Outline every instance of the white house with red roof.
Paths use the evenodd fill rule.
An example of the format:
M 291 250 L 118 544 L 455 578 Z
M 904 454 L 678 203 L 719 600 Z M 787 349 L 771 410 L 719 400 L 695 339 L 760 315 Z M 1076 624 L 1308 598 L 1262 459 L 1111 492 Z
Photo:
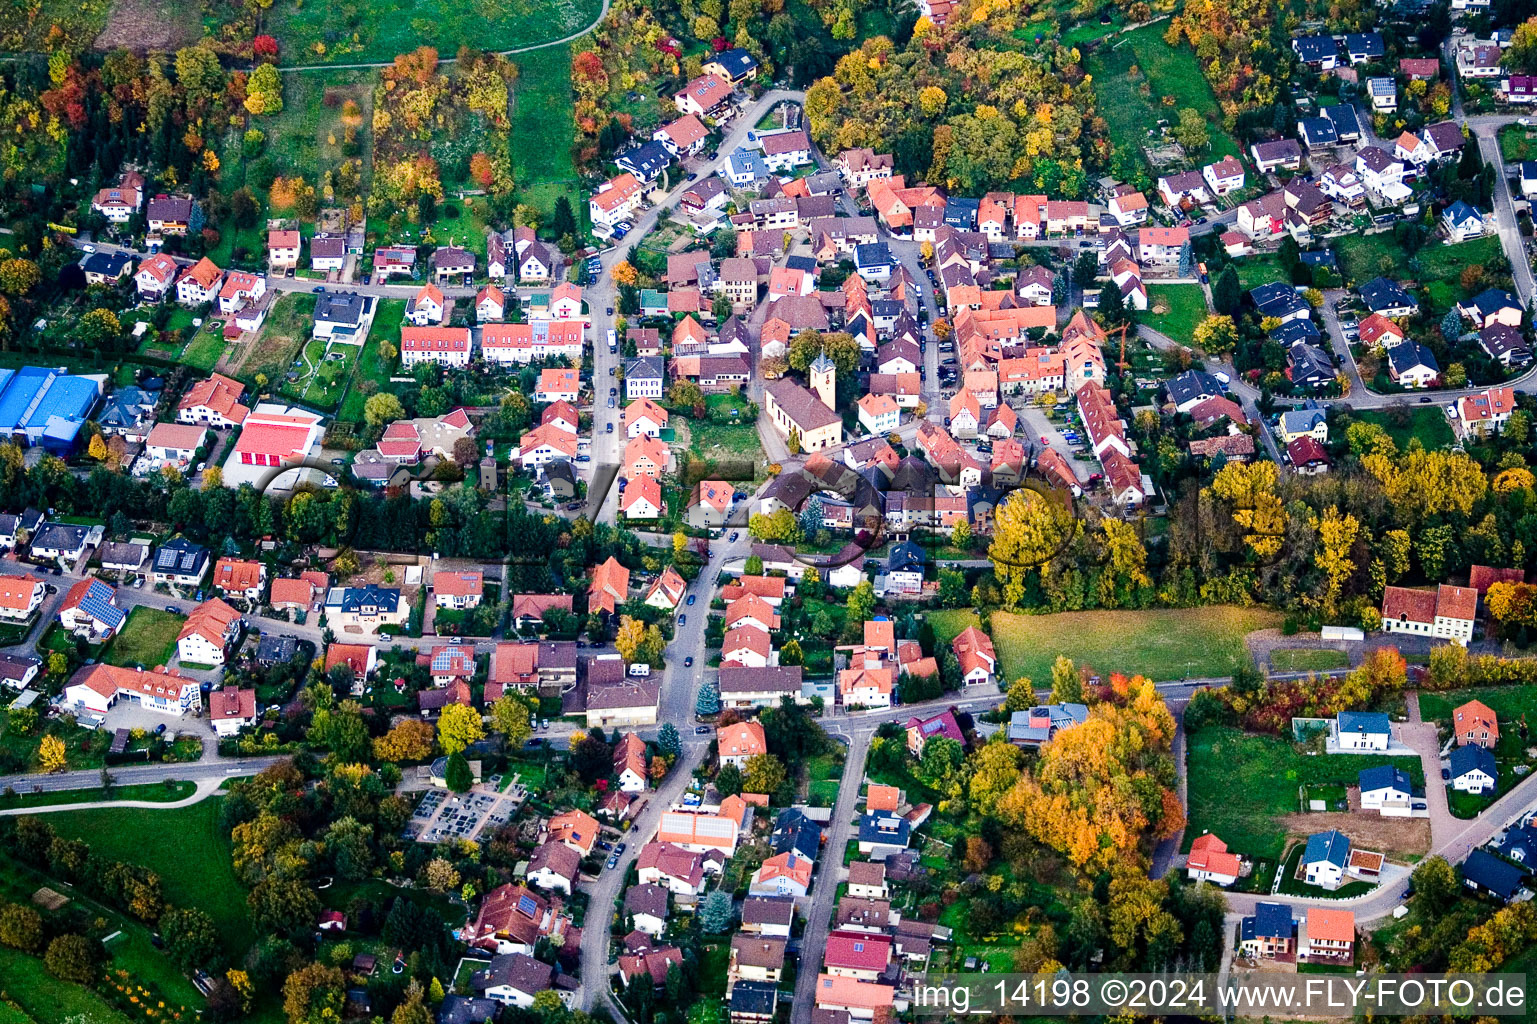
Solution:
M 1509 387 L 1493 387 L 1477 393 L 1457 399 L 1451 407 L 1453 424 L 1459 434 L 1465 438 L 1500 432 L 1508 421 L 1515 408 L 1514 390 Z
M 224 486 L 237 488 L 243 483 L 264 483 L 273 468 L 285 466 L 316 456 L 320 440 L 324 433 L 321 416 L 296 407 L 290 408 L 275 404 L 261 404 L 245 418 L 244 428 L 224 465 Z M 270 482 L 269 486 L 292 486 L 294 474 L 284 474 Z
M 150 301 L 161 301 L 173 289 L 178 271 L 178 265 L 172 257 L 164 253 L 157 253 L 142 260 L 133 278 L 140 297 Z
M 731 85 L 712 75 L 703 75 L 687 83 L 683 90 L 675 94 L 674 100 L 676 108 L 682 113 L 703 117 L 716 111 L 730 100 L 732 93 Z
M 480 344 L 483 358 L 503 365 L 555 358 L 580 359 L 583 351 L 583 323 L 579 321 L 536 320 L 525 324 L 488 324 L 482 328 Z
M 553 423 L 541 425 L 522 435 L 517 452 L 518 463 L 525 469 L 536 468 L 556 459 L 573 460 L 578 453 L 578 438 L 576 434 L 566 431 Z
M 240 688 L 233 685 L 211 690 L 209 702 L 209 718 L 216 734 L 222 737 L 237 735 L 242 728 L 254 726 L 256 722 L 256 692 L 254 688 Z
M 221 599 L 213 598 L 196 607 L 185 621 L 177 640 L 178 658 L 183 665 L 224 665 L 227 649 L 238 635 L 241 627 L 240 613 Z
M 64 691 L 64 699 L 67 703 L 98 713 L 105 713 L 120 699 L 130 700 L 150 710 L 177 716 L 197 712 L 201 707 L 200 682 L 196 679 L 183 677 L 176 672 L 118 667 L 99 663 L 81 668 L 71 678 Z
M 976 626 L 969 626 L 952 640 L 952 649 L 958 660 L 965 685 L 983 685 L 993 681 L 997 663 L 997 658 L 993 643 L 988 635 Z
M 464 367 L 469 364 L 471 353 L 471 335 L 468 327 L 431 327 L 403 326 L 401 332 L 400 358 L 402 367 L 409 368 L 422 363 L 432 362 L 455 367 Z
M 660 484 L 654 478 L 647 476 L 640 476 L 629 480 L 620 498 L 620 510 L 627 520 L 654 520 L 660 517 L 664 508 Z
M 720 728 L 717 732 L 717 745 L 719 761 L 722 766 L 730 764 L 743 769 L 751 758 L 767 752 L 766 734 L 762 725 L 756 722 L 742 722 Z
M 1187 860 L 1187 875 L 1192 882 L 1208 881 L 1220 886 L 1230 885 L 1237 881 L 1242 869 L 1241 858 L 1228 851 L 1227 845 L 1216 835 L 1208 832 L 1193 840 Z
M 62 626 L 71 633 L 93 642 L 101 642 L 116 634 L 126 619 L 126 612 L 116 605 L 116 589 L 95 577 L 87 577 L 70 588 L 59 608 L 58 617 Z
M 46 590 L 45 583 L 30 576 L 8 576 L 0 576 L 0 618 L 16 621 L 24 620 L 31 616 L 41 604 Z
M 422 286 L 409 302 L 404 319 L 417 326 L 424 327 L 441 324 L 446 312 L 447 302 L 440 288 L 431 281 Z
M 178 303 L 185 306 L 196 306 L 213 301 L 217 294 L 224 272 L 205 256 L 196 264 L 183 270 L 177 278 L 176 289 Z
M 828 935 L 823 952 L 824 969 L 831 975 L 852 978 L 866 982 L 876 982 L 891 964 L 893 940 L 890 936 L 854 931 L 834 931 Z
M 488 284 L 476 295 L 476 317 L 478 322 L 483 323 L 500 321 L 504 318 L 506 306 L 505 294 L 500 288 L 494 285 Z
M 646 188 L 631 172 L 623 172 L 602 185 L 589 201 L 590 219 L 595 226 L 611 229 L 614 225 L 634 215 L 640 208 L 646 194 Z
M 557 320 L 571 320 L 582 317 L 583 293 L 579 286 L 570 282 L 561 282 L 551 290 L 548 311 L 549 318 Z
M 439 571 L 433 575 L 432 586 L 436 606 L 440 608 L 467 609 L 478 607 L 482 601 L 484 578 L 481 570 L 457 570 L 453 571 Z
M 183 467 L 189 464 L 203 444 L 208 431 L 206 426 L 174 423 L 157 423 L 150 431 L 145 440 L 145 456 L 154 469 L 168 464 Z
M 244 392 L 244 385 L 238 381 L 219 374 L 212 374 L 208 379 L 192 385 L 183 396 L 177 407 L 177 423 L 195 424 L 218 428 L 227 428 L 243 424 L 251 411 L 239 402 Z
M 702 149 L 708 136 L 708 131 L 698 117 L 690 112 L 653 132 L 652 139 L 661 143 L 674 157 L 685 157 L 694 155 Z
M 231 270 L 226 274 L 218 298 L 219 311 L 227 316 L 237 313 L 246 306 L 260 300 L 266 293 L 266 281 L 264 276 L 247 272 Z
M 451 643 L 433 648 L 425 658 L 434 686 L 444 687 L 460 679 L 468 680 L 476 671 L 476 656 L 474 644 Z

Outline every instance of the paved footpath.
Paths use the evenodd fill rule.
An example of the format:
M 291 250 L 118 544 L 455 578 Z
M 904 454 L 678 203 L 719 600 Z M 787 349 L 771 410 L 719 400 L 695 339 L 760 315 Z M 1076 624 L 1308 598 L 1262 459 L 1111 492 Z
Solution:
M 9 808 L 0 809 L 0 816 L 23 816 L 103 808 L 139 808 L 161 810 L 181 808 L 199 803 L 216 793 L 226 780 L 220 778 L 198 780 L 193 794 L 175 801 L 165 802 L 138 800 L 102 800 L 86 802 Z

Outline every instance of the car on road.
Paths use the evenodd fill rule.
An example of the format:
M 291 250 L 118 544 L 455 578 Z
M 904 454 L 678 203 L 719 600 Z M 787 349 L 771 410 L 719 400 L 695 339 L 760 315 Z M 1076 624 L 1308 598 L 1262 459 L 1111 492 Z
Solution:
M 739 538 L 739 531 L 733 532 L 730 536 L 729 541 L 733 543 L 737 542 Z
M 606 424 L 606 433 L 612 434 L 614 431 L 614 423 L 610 422 Z
M 1431 396 L 1423 396 L 1418 400 L 1422 404 L 1430 404 L 1433 400 Z
M 698 735 L 708 734 L 711 730 L 708 726 L 698 726 L 695 730 L 695 734 Z
M 615 852 L 622 855 L 626 851 L 627 845 L 625 842 L 619 842 L 615 848 Z
M 617 386 L 611 386 L 608 393 L 612 396 L 617 396 L 618 392 Z
M 311 290 L 315 294 L 320 294 L 326 292 L 326 288 L 323 286 L 317 286 Z
M 1441 768 L 1441 777 L 1444 781 L 1450 779 L 1450 772 L 1449 768 Z
M 612 377 L 616 376 L 617 366 L 611 366 L 609 370 L 609 375 Z
M 615 400 L 613 397 L 609 397 L 607 403 L 607 408 L 611 409 L 615 408 Z
M 607 869 L 613 869 L 618 865 L 618 855 L 611 855 L 606 862 Z
M 695 603 L 697 595 L 690 594 L 686 601 L 686 605 L 693 606 Z
M 693 656 L 689 655 L 691 656 L 686 656 L 684 663 L 684 667 L 691 667 L 693 663 Z
M 679 615 L 678 625 L 681 626 L 686 624 L 686 615 Z
M 613 316 L 615 311 L 614 307 L 610 306 L 606 308 L 606 315 Z
M 166 609 L 167 613 L 174 615 L 182 615 L 182 609 L 178 606 L 168 606 Z

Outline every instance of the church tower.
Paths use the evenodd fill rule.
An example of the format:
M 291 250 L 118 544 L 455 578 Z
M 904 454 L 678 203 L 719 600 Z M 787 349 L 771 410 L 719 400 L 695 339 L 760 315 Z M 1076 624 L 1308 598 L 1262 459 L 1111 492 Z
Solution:
M 835 366 L 823 349 L 810 367 L 809 371 L 811 388 L 829 410 L 836 411 L 836 390 L 835 385 L 836 371 Z

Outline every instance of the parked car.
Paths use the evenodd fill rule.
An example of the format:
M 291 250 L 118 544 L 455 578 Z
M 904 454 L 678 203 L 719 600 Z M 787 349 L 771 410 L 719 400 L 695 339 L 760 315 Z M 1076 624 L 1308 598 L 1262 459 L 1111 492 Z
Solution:
M 610 422 L 606 424 L 606 433 L 612 434 L 614 431 L 614 423 Z
M 698 735 L 708 734 L 711 729 L 707 726 L 698 726 L 695 730 L 695 734 Z
M 679 626 L 686 624 L 686 614 L 681 616 L 680 614 L 678 622 Z
M 612 869 L 616 867 L 618 863 L 618 855 L 616 854 L 609 857 L 606 863 L 606 869 Z
M 686 605 L 691 606 L 695 605 L 696 597 L 697 595 L 691 594 L 687 596 Z
M 693 656 L 689 655 L 691 656 L 686 656 L 684 663 L 684 667 L 691 667 L 693 663 Z

